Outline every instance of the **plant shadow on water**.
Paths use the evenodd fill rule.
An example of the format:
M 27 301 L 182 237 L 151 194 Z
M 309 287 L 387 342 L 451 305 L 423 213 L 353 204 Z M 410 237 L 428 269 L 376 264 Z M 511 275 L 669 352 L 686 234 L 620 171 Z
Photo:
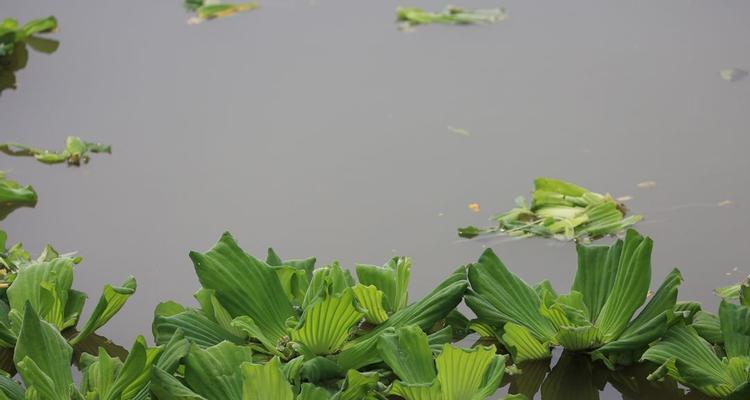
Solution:
M 510 377 L 509 393 L 526 395 L 529 399 L 556 400 L 600 400 L 600 394 L 608 384 L 621 394 L 622 400 L 710 400 L 710 398 L 696 391 L 691 391 L 680 386 L 674 380 L 666 379 L 662 382 L 654 382 L 647 380 L 647 376 L 653 370 L 654 366 L 641 363 L 615 371 L 608 370 L 602 363 L 591 361 L 589 355 L 564 352 L 551 370 L 547 361 L 533 361 L 522 363 L 518 367 L 524 372 Z

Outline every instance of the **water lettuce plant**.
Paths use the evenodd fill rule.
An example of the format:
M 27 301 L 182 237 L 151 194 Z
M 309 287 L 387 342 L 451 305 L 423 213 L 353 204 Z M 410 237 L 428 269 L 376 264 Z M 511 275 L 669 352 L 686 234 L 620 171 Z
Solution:
M 532 287 L 511 272 L 489 248 L 478 261 L 468 266 L 468 276 L 471 286 L 465 297 L 466 304 L 476 313 L 478 331 L 494 335 L 511 353 L 515 362 L 550 358 L 550 347 L 560 346 L 567 350 L 587 352 L 611 367 L 620 364 L 628 364 L 637 359 L 646 348 L 665 333 L 669 325 L 676 317 L 675 310 L 678 287 L 682 280 L 679 270 L 673 270 L 639 313 L 635 315 L 648 298 L 651 275 L 651 262 L 652 240 L 639 234 L 630 229 L 624 238 L 609 246 L 578 245 L 578 268 L 570 294 L 558 295 L 547 281 Z
M 56 327 L 39 316 L 32 304 L 27 304 L 24 308 L 19 339 L 13 354 L 14 363 L 25 386 L 22 386 L 7 376 L 0 374 L 0 399 L 16 400 L 100 400 L 149 399 L 152 371 L 157 368 L 162 371 L 174 372 L 189 349 L 188 343 L 176 335 L 175 340 L 166 345 L 153 348 L 147 347 L 144 337 L 138 337 L 124 362 L 115 357 L 111 357 L 104 348 L 100 347 L 97 355 L 83 354 L 79 363 L 82 374 L 79 388 L 75 386 L 71 366 L 73 355 L 73 349 Z
M 488 233 L 501 233 L 512 236 L 523 237 L 539 236 L 564 240 L 581 240 L 596 239 L 604 236 L 619 234 L 642 219 L 640 215 L 626 216 L 627 211 L 624 205 L 616 201 L 611 195 L 592 192 L 575 184 L 552 178 L 541 177 L 534 180 L 535 186 L 530 205 L 524 197 L 516 198 L 516 207 L 495 217 L 497 227 L 481 228 L 470 226 L 459 229 L 459 236 L 469 238 Z
M 503 9 L 485 9 L 469 10 L 453 6 L 448 6 L 442 11 L 437 13 L 433 12 L 429 12 L 417 7 L 397 7 L 397 20 L 403 28 L 409 28 L 417 25 L 434 24 L 451 24 L 456 25 L 483 24 L 499 22 L 507 18 L 507 12 Z
M 12 18 L 7 18 L 0 22 L 0 57 L 10 55 L 16 47 L 16 44 L 25 42 L 37 34 L 52 32 L 57 28 L 57 20 L 52 16 L 45 18 L 32 20 L 21 26 L 17 20 Z
M 193 344 L 192 352 L 241 352 L 245 356 L 236 358 L 235 372 L 241 369 L 244 374 L 278 375 L 273 365 L 278 364 L 293 387 L 291 397 L 320 391 L 304 382 L 327 391 L 332 398 L 350 398 L 343 393 L 357 382 L 370 381 L 379 382 L 378 370 L 384 361 L 378 347 L 381 336 L 410 325 L 429 334 L 437 345 L 453 340 L 453 330 L 444 323 L 460 302 L 468 284 L 463 269 L 458 270 L 422 299 L 409 304 L 407 294 L 411 263 L 408 258 L 394 258 L 383 266 L 356 265 L 357 282 L 349 271 L 335 263 L 319 268 L 314 267 L 315 259 L 283 260 L 271 249 L 265 262 L 245 253 L 227 232 L 207 253 L 192 252 L 190 256 L 202 287 L 195 295 L 200 307 L 194 310 L 172 302 L 162 303 L 156 308 L 153 329 L 157 344 L 167 343 L 178 331 Z M 180 391 L 190 390 L 206 398 L 217 398 L 200 391 L 199 386 L 186 375 L 178 380 L 184 383 Z M 383 388 L 373 383 L 368 390 L 371 394 L 353 398 L 377 398 Z M 221 398 L 238 399 L 241 377 L 235 376 L 233 396 Z M 240 366 L 247 362 L 256 363 L 262 366 Z
M 67 137 L 64 149 L 59 151 L 52 151 L 44 149 L 32 147 L 15 143 L 6 143 L 0 144 L 0 151 L 10 156 L 18 156 L 33 157 L 39 161 L 46 164 L 56 164 L 66 162 L 70 166 L 79 166 L 88 163 L 90 159 L 89 153 L 104 153 L 111 154 L 111 146 L 91 142 L 87 142 L 76 136 Z
M 485 399 L 494 394 L 500 385 L 506 369 L 506 356 L 498 355 L 495 346 L 480 346 L 469 349 L 463 349 L 446 342 L 435 352 L 431 346 L 429 336 L 416 326 L 405 326 L 382 335 L 379 339 L 378 350 L 385 362 L 398 377 L 389 388 L 387 394 L 398 396 L 406 400 L 440 400 Z M 517 395 L 505 398 L 523 398 Z
M 203 0 L 185 0 L 185 7 L 189 10 L 195 12 L 196 17 L 190 22 L 197 23 L 207 20 L 231 16 L 241 12 L 252 10 L 258 8 L 258 4 L 254 2 L 224 3 L 219 1 Z
M 33 307 L 40 318 L 62 332 L 70 333 L 70 344 L 79 343 L 109 321 L 123 306 L 127 300 L 136 291 L 136 280 L 130 276 L 119 288 L 106 284 L 100 298 L 87 321 L 79 331 L 74 330 L 77 325 L 87 298 L 85 293 L 72 289 L 74 274 L 74 265 L 81 259 L 58 255 L 49 245 L 38 260 L 18 263 L 14 272 L 7 279 L 10 283 L 0 297 L 0 348 L 14 348 L 23 331 L 23 309 Z
M 24 207 L 34 207 L 37 202 L 37 194 L 33 188 L 29 185 L 24 186 L 15 181 L 7 178 L 5 172 L 0 171 L 0 221 L 4 220 L 10 213 L 19 208 Z
M 667 375 L 689 387 L 694 388 L 710 396 L 735 400 L 750 398 L 750 287 L 746 281 L 729 287 L 717 289 L 717 293 L 723 297 L 717 315 L 701 311 L 697 312 L 691 320 L 682 321 L 672 326 L 660 341 L 654 344 L 644 353 L 642 358 L 661 366 L 648 378 L 652 380 L 659 380 Z

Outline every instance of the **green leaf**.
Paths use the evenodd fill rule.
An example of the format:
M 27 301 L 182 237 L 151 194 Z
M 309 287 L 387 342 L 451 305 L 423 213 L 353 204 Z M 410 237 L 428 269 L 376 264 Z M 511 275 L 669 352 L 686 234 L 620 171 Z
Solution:
M 80 387 L 82 393 L 86 393 L 90 397 L 95 396 L 102 399 L 111 389 L 123 365 L 121 361 L 115 357 L 110 357 L 104 348 L 100 347 L 98 353 L 98 357 L 91 356 L 91 359 L 86 367 L 82 369 L 83 374 Z M 91 355 L 84 353 L 82 359 Z
M 428 341 L 428 337 L 418 326 L 410 325 L 399 329 L 394 332 L 384 332 L 379 338 L 378 351 L 385 362 L 402 381 L 412 384 L 430 384 L 437 378 L 432 353 Z
M 37 200 L 37 195 L 32 186 L 22 186 L 17 182 L 6 178 L 4 172 L 0 171 L 0 221 L 4 220 L 11 212 L 21 207 L 35 207 Z
M 179 380 L 172 375 L 158 368 L 154 368 L 151 380 L 151 390 L 158 400 L 207 400 L 207 399 L 195 393 L 191 390 L 183 385 Z
M 494 346 L 486 347 L 476 347 L 472 349 L 462 349 L 446 343 L 442 352 L 435 361 L 443 400 L 485 399 L 494 393 L 499 386 L 504 372 L 505 362 L 505 357 L 496 355 L 496 350 Z
M 57 19 L 53 16 L 46 17 L 48 18 L 37 19 L 30 21 L 23 26 L 22 30 L 24 34 L 24 38 L 38 33 L 45 33 L 53 31 L 57 28 Z
M 353 290 L 347 289 L 340 295 L 331 295 L 315 303 L 305 310 L 298 325 L 291 333 L 292 340 L 305 346 L 307 350 L 317 355 L 325 355 L 334 353 L 340 348 L 349 336 L 352 329 L 362 318 L 364 313 L 355 307 Z
M 536 338 L 541 341 L 551 340 L 557 334 L 554 325 L 539 313 L 540 305 L 540 299 L 534 290 L 518 277 L 509 271 L 491 249 L 486 249 L 477 263 L 471 264 L 468 269 L 468 277 L 473 290 L 491 304 L 503 321 L 510 322 L 527 327 Z
M 724 340 L 724 347 L 728 357 L 750 357 L 750 308 L 729 303 L 722 300 L 719 310 L 719 318 Z
M 412 263 L 410 258 L 406 257 L 395 257 L 382 267 L 372 265 L 362 264 L 356 265 L 356 270 L 357 276 L 361 284 L 367 286 L 372 285 L 384 293 L 383 305 L 388 312 L 392 313 L 404 308 L 408 302 L 408 288 L 411 272 Z
M 388 315 L 386 311 L 383 307 L 383 292 L 379 290 L 373 285 L 367 286 L 360 284 L 353 287 L 353 292 L 359 304 L 366 309 L 365 317 L 368 322 L 376 325 L 384 322 L 388 319 Z
M 235 399 L 247 400 L 294 400 L 294 396 L 291 386 L 284 376 L 281 370 L 281 366 L 278 358 L 274 357 L 271 361 L 261 365 L 249 363 L 245 363 L 241 365 L 242 375 L 242 396 Z M 230 400 L 236 397 L 218 397 L 220 398 Z
M 673 326 L 660 341 L 653 345 L 643 354 L 642 359 L 650 361 L 660 365 L 675 379 L 682 383 L 698 389 L 711 396 L 724 397 L 730 394 L 734 389 L 734 385 L 723 363 L 711 349 L 709 344 L 697 334 L 693 328 L 686 326 L 680 322 Z
M 61 329 L 66 328 L 65 310 L 73 280 L 73 260 L 69 258 L 60 258 L 47 262 L 35 262 L 19 270 L 17 277 L 6 291 L 11 309 L 22 310 L 26 302 L 30 303 L 44 320 Z
M 551 358 L 551 351 L 548 342 L 542 343 L 534 336 L 528 328 L 514 323 L 505 323 L 503 330 L 502 339 L 503 343 L 509 350 L 513 358 L 514 362 L 519 363 L 531 360 L 542 360 Z
M 124 305 L 130 296 L 134 294 L 136 290 L 136 283 L 135 278 L 131 276 L 119 287 L 114 287 L 108 284 L 104 287 L 102 295 L 100 299 L 88 320 L 80 332 L 71 340 L 71 344 L 74 345 L 82 340 L 108 322 Z
M 332 397 L 332 400 L 377 400 L 382 397 L 376 396 L 373 392 L 377 386 L 379 378 L 378 374 L 373 372 L 361 373 L 355 370 L 348 370 L 346 376 L 346 378 L 342 386 L 341 390 Z
M 587 246 L 577 245 L 578 259 L 578 269 L 571 289 L 581 293 L 589 311 L 588 315 L 589 321 L 596 321 L 603 306 L 608 298 L 616 278 L 620 255 L 622 250 L 622 241 L 618 241 L 611 246 Z
M 325 389 L 321 388 L 309 383 L 305 383 L 301 385 L 301 390 L 299 394 L 296 398 L 296 400 L 329 400 L 331 396 Z
M 430 12 L 414 7 L 398 7 L 397 12 L 397 20 L 409 26 L 428 24 L 469 24 L 492 23 L 504 20 L 508 16 L 503 9 L 488 9 L 468 10 L 456 7 L 450 6 L 438 13 Z
M 152 327 L 155 340 L 157 344 L 164 344 L 170 341 L 173 336 L 178 329 L 183 330 L 185 338 L 201 347 L 208 347 L 219 344 L 223 341 L 228 341 L 236 343 L 241 343 L 243 339 L 226 330 L 218 324 L 207 317 L 202 313 L 190 309 L 186 309 L 177 303 L 171 302 L 165 302 L 158 305 L 154 312 L 154 321 Z
M 196 13 L 199 19 L 203 20 L 227 17 L 242 12 L 252 10 L 258 7 L 257 2 L 247 2 L 243 3 L 225 4 L 224 3 L 204 5 L 201 6 L 196 9 Z
M 217 399 L 238 400 L 243 399 L 243 384 L 244 366 L 240 368 L 242 364 L 252 361 L 252 356 L 249 348 L 233 344 L 229 342 L 223 342 L 218 345 L 203 349 L 193 345 L 185 361 L 185 380 L 188 386 L 196 393 L 208 399 Z
M 718 316 L 703 311 L 699 311 L 695 316 L 691 325 L 702 338 L 713 344 L 723 344 L 724 340 L 719 319 Z
M 205 254 L 191 252 L 190 256 L 194 263 L 196 272 L 203 288 L 214 290 L 219 301 L 233 317 L 248 315 L 257 325 L 266 337 L 278 339 L 286 335 L 285 321 L 294 315 L 294 311 L 281 286 L 276 274 L 270 266 L 244 252 L 237 244 L 229 233 L 225 233 L 214 247 Z
M 24 389 L 15 381 L 9 377 L 2 374 L 0 374 L 0 399 L 9 400 L 24 400 Z
M 619 337 L 626 328 L 636 310 L 641 307 L 645 300 L 649 289 L 651 274 L 651 264 L 650 260 L 653 243 L 651 239 L 643 237 L 633 230 L 629 230 L 626 235 L 621 256 L 619 260 L 617 275 L 610 294 L 605 303 L 596 322 L 596 326 L 600 329 L 603 342 L 609 342 Z
M 14 361 L 23 380 L 29 390 L 36 391 L 42 398 L 52 400 L 70 400 L 73 390 L 73 380 L 70 368 L 72 349 L 54 326 L 40 319 L 31 302 L 26 302 L 24 309 L 23 322 L 15 349 Z
M 446 317 L 460 302 L 468 284 L 464 279 L 464 269 L 459 269 L 426 296 L 420 300 L 395 313 L 386 321 L 367 333 L 346 343 L 336 360 L 343 369 L 355 369 L 381 361 L 380 357 L 377 351 L 378 336 L 389 328 L 397 328 L 409 325 L 417 325 L 424 330 L 428 330 L 438 321 Z

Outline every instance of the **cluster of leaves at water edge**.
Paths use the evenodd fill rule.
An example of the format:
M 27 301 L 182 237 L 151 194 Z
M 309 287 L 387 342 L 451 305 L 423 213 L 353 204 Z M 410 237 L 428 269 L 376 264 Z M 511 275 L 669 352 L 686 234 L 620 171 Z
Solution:
M 0 348 L 13 349 L 23 334 L 24 309 L 33 308 L 36 315 L 55 329 L 69 337 L 70 344 L 79 343 L 109 321 L 123 306 L 127 300 L 136 291 L 136 280 L 130 276 L 119 288 L 106 284 L 101 295 L 89 318 L 82 327 L 76 328 L 88 296 L 84 293 L 72 288 L 75 266 L 81 259 L 59 254 L 52 247 L 47 246 L 42 254 L 35 260 L 31 260 L 29 255 L 20 249 L 14 253 L 14 270 L 6 275 L 0 293 Z
M 469 10 L 453 6 L 448 6 L 442 11 L 437 13 L 426 11 L 420 8 L 412 7 L 399 7 L 397 10 L 397 20 L 400 24 L 402 28 L 410 28 L 417 25 L 434 24 L 449 24 L 458 25 L 481 24 L 493 23 L 501 21 L 507 18 L 507 12 L 503 9 L 485 9 Z
M 258 7 L 258 3 L 254 2 L 225 3 L 220 1 L 204 0 L 185 0 L 184 4 L 187 9 L 195 13 L 196 17 L 190 21 L 196 23 L 201 21 L 231 16 L 241 12 L 252 10 Z
M 472 238 L 482 234 L 498 232 L 512 236 L 525 237 L 539 236 L 564 240 L 577 240 L 594 239 L 609 235 L 615 235 L 622 232 L 642 219 L 640 215 L 626 216 L 626 206 L 613 199 L 612 195 L 595 193 L 577 185 L 557 179 L 542 177 L 535 179 L 535 187 L 530 205 L 524 197 L 516 198 L 516 208 L 495 217 L 497 227 L 481 228 L 470 226 L 458 229 L 459 237 Z
M 10 156 L 32 157 L 41 162 L 47 164 L 56 164 L 66 162 L 70 166 L 79 166 L 87 163 L 91 160 L 89 153 L 104 153 L 111 154 L 111 146 L 92 142 L 87 142 L 76 136 L 69 136 L 66 140 L 64 150 L 52 151 L 15 143 L 4 143 L 0 144 L 0 151 Z
M 36 34 L 46 33 L 54 31 L 57 27 L 57 20 L 52 16 L 49 17 L 33 20 L 21 26 L 17 20 L 12 18 L 7 18 L 0 22 L 0 57 L 12 54 L 17 44 L 31 41 L 30 45 L 33 45 L 33 39 Z
M 190 352 L 184 361 L 184 371 L 176 376 L 158 372 L 152 390 L 158 399 L 171 399 L 178 392 L 185 398 L 242 400 L 265 399 L 384 399 L 390 366 L 395 370 L 393 345 L 406 335 L 426 337 L 431 347 L 430 361 L 409 366 L 406 361 L 398 368 L 426 368 L 433 363 L 432 354 L 439 354 L 434 362 L 439 373 L 429 382 L 431 397 L 413 397 L 405 393 L 399 395 L 407 399 L 471 400 L 485 398 L 484 393 L 496 390 L 505 361 L 486 356 L 490 350 L 462 350 L 443 346 L 452 340 L 454 329 L 444 323 L 460 302 L 468 283 L 461 268 L 421 300 L 408 305 L 407 290 L 412 262 L 407 258 L 393 258 L 385 266 L 356 265 L 357 283 L 351 273 L 335 263 L 315 269 L 315 258 L 282 261 L 271 249 L 265 262 L 246 254 L 228 233 L 207 253 L 192 252 L 190 256 L 202 287 L 195 295 L 201 308 L 190 309 L 173 302 L 162 303 L 156 308 L 153 329 L 157 344 L 169 343 L 178 333 L 191 342 Z M 455 382 L 454 357 L 462 362 L 472 362 L 487 370 L 487 380 L 467 384 L 460 393 L 453 394 L 451 382 Z M 403 384 L 423 384 L 422 380 L 433 376 L 423 375 L 417 383 L 411 375 L 400 373 L 396 369 L 396 374 Z M 223 376 L 219 383 L 215 376 Z
M 0 171 L 0 221 L 4 220 L 10 213 L 21 207 L 34 207 L 37 202 L 37 194 L 31 185 L 22 185 L 15 181 L 7 178 L 4 171 Z
M 662 339 L 649 348 L 643 355 L 643 359 L 661 365 L 648 379 L 658 380 L 667 375 L 688 386 L 699 390 L 709 396 L 737 400 L 750 398 L 750 288 L 747 281 L 740 284 L 725 288 L 718 289 L 717 293 L 724 297 L 720 303 L 718 315 L 699 310 L 690 320 L 680 322 L 671 327 Z
M 567 350 L 587 352 L 610 367 L 620 364 L 629 364 L 637 360 L 649 344 L 659 339 L 682 313 L 676 302 L 678 287 L 683 279 L 677 269 L 671 272 L 638 315 L 634 316 L 648 298 L 651 278 L 651 262 L 652 240 L 639 234 L 630 229 L 623 240 L 619 240 L 611 246 L 578 245 L 578 268 L 570 294 L 558 295 L 547 281 L 532 287 L 510 271 L 489 248 L 477 262 L 468 266 L 468 277 L 472 289 L 465 295 L 465 301 L 479 318 L 473 323 L 476 330 L 486 336 L 493 336 L 511 352 L 514 362 L 549 358 L 551 347 L 560 346 Z
M 84 352 L 78 363 L 83 375 L 78 388 L 74 383 L 71 365 L 73 358 L 73 348 L 54 324 L 45 321 L 31 304 L 27 304 L 20 320 L 21 328 L 13 354 L 13 362 L 24 384 L 23 386 L 6 375 L 0 375 L 0 399 L 9 400 L 145 400 L 150 398 L 150 389 L 152 373 L 155 369 L 172 373 L 178 368 L 179 362 L 189 351 L 189 343 L 177 334 L 173 341 L 163 346 L 149 348 L 143 337 L 138 337 L 124 362 L 108 353 L 104 348 L 100 347 L 96 356 Z

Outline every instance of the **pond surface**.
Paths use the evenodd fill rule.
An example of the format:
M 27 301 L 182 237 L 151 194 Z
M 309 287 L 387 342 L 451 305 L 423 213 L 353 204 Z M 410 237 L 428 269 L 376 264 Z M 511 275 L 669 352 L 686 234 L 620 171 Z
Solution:
M 105 282 L 119 283 L 132 273 L 139 279 L 138 293 L 100 333 L 123 345 L 140 333 L 150 339 L 152 309 L 167 298 L 190 304 L 198 286 L 187 251 L 207 249 L 228 229 L 249 252 L 261 256 L 270 245 L 286 258 L 317 256 L 320 263 L 383 263 L 395 254 L 413 256 L 412 293 L 419 298 L 458 265 L 474 261 L 485 246 L 491 246 L 512 270 L 531 282 L 549 278 L 559 290 L 568 290 L 577 262 L 573 244 L 541 240 L 457 240 L 457 226 L 486 224 L 489 216 L 511 207 L 515 196 L 529 193 L 535 176 L 548 175 L 573 181 L 596 191 L 631 197 L 630 209 L 647 217 L 638 230 L 655 238 L 653 287 L 675 266 L 685 275 L 680 298 L 702 301 L 710 311 L 718 305 L 711 289 L 734 283 L 750 273 L 747 231 L 750 226 L 750 79 L 726 82 L 718 72 L 729 67 L 750 70 L 750 3 L 745 1 L 508 1 L 455 1 L 465 7 L 506 7 L 511 18 L 495 25 L 474 27 L 427 26 L 410 33 L 399 32 L 394 21 L 396 5 L 414 5 L 437 11 L 445 4 L 418 0 L 356 2 L 340 0 L 263 0 L 260 9 L 227 19 L 191 25 L 179 1 L 86 2 L 45 0 L 4 2 L 1 14 L 25 20 L 54 14 L 59 19 L 59 50 L 50 55 L 29 51 L 28 65 L 16 73 L 17 90 L 5 90 L 0 98 L 1 139 L 57 149 L 70 134 L 113 145 L 114 155 L 95 155 L 91 164 L 80 169 L 41 165 L 30 159 L 0 159 L 0 167 L 16 180 L 33 184 L 41 198 L 36 209 L 19 209 L 3 223 L 11 238 L 37 251 L 48 242 L 65 251 L 78 250 L 84 259 L 75 285 L 95 297 Z M 566 360 L 537 399 L 688 399 L 666 385 L 654 389 L 641 380 L 606 377 L 607 371 Z M 466 207 L 476 201 L 482 208 L 478 214 Z M 652 188 L 637 187 L 643 181 L 657 182 Z M 554 378 L 569 385 L 555 389 Z

